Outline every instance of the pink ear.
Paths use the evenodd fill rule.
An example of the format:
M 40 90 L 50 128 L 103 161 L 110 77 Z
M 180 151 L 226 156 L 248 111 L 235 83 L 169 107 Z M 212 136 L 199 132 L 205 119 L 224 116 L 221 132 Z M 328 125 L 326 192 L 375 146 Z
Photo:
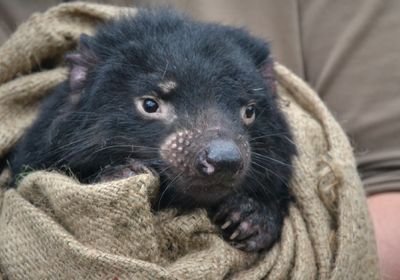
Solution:
M 276 84 L 276 80 L 274 71 L 273 67 L 274 63 L 273 59 L 269 58 L 263 63 L 263 64 L 261 68 L 261 73 L 266 83 L 268 89 L 274 94 L 276 93 L 277 89 Z
M 86 80 L 87 72 L 88 72 L 88 68 L 83 62 L 83 60 L 81 54 L 77 53 L 73 54 L 70 54 L 66 56 L 67 61 L 71 62 L 71 67 L 69 77 L 69 81 L 71 89 L 74 90 L 81 88 Z
M 80 37 L 79 47 L 77 52 L 71 53 L 66 56 L 66 60 L 68 61 L 71 66 L 70 67 L 69 83 L 72 90 L 77 90 L 83 87 L 87 77 L 88 72 L 97 64 L 97 58 L 93 51 L 90 48 L 90 43 L 91 37 L 83 33 Z

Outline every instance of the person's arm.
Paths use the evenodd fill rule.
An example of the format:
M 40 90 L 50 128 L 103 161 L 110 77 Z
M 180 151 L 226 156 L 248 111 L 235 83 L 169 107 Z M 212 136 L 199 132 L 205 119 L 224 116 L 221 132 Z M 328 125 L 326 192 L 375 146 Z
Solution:
M 400 192 L 391 192 L 389 193 L 384 193 L 372 195 L 368 199 L 369 210 L 374 224 L 380 262 L 381 273 L 382 279 L 388 279 L 392 280 L 396 279 L 400 279 L 400 265 L 399 267 L 400 254 Z

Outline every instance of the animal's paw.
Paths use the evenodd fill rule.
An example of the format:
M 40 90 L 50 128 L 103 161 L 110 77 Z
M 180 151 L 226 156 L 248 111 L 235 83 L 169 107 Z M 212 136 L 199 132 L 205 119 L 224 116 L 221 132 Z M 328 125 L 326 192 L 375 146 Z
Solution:
M 259 251 L 271 247 L 280 236 L 282 225 L 282 215 L 278 210 L 276 205 L 266 205 L 252 198 L 239 195 L 235 195 L 223 201 L 213 213 L 213 221 L 221 228 L 224 239 L 231 243 L 234 247 L 248 252 Z
M 133 159 L 129 159 L 126 164 L 113 166 L 111 165 L 106 166 L 96 178 L 95 181 L 103 182 L 126 178 L 140 174 L 147 173 L 154 173 L 154 171 L 150 168 L 138 161 Z

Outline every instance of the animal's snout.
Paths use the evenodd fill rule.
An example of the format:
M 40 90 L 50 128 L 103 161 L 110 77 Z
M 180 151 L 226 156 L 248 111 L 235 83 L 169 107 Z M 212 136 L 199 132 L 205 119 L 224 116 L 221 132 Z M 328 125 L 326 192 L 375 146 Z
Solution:
M 196 168 L 199 173 L 204 176 L 216 176 L 224 178 L 229 178 L 235 175 L 239 171 L 243 164 L 242 165 L 243 160 L 241 155 L 240 150 L 236 143 L 232 140 L 228 139 L 213 139 L 198 155 L 196 164 Z

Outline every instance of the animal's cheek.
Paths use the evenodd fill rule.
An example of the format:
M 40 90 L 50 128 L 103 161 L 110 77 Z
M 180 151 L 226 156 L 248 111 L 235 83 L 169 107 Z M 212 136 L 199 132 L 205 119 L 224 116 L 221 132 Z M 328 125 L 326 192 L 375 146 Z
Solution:
M 251 147 L 248 141 L 246 140 L 242 140 L 240 144 L 243 158 L 243 169 L 245 174 L 249 168 L 251 164 L 252 157 L 251 156 Z
M 160 150 L 161 157 L 169 164 L 173 166 L 177 169 L 189 175 L 194 175 L 193 164 L 193 160 L 195 156 L 198 149 L 195 139 L 200 136 L 198 131 L 183 130 L 178 132 L 170 134 L 166 139 L 161 145 Z

